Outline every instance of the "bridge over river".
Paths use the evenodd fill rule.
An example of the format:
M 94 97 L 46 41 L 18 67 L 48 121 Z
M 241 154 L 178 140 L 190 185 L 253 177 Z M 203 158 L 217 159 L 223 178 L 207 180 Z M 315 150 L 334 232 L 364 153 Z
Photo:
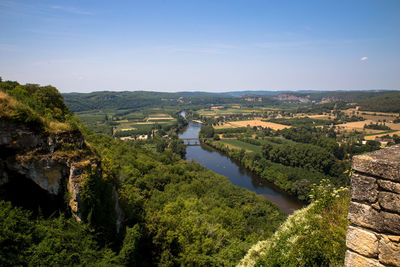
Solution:
M 183 140 L 184 144 L 188 146 L 199 146 L 201 142 L 205 141 L 203 140 L 212 139 L 210 138 L 201 138 L 197 137 L 199 138 L 181 138 L 179 139 Z

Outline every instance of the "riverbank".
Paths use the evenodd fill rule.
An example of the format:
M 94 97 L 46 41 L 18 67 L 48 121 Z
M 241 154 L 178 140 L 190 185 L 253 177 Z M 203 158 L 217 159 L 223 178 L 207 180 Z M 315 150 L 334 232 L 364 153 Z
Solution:
M 271 183 L 259 177 L 239 164 L 238 162 L 209 146 L 203 144 L 200 146 L 186 146 L 186 159 L 189 161 L 193 160 L 199 163 L 203 166 L 218 174 L 222 175 L 228 178 L 231 183 L 235 185 L 249 190 L 261 195 L 271 202 L 276 204 L 284 213 L 289 214 L 304 206 L 302 202 L 279 189 Z M 191 121 L 188 127 L 178 136 L 181 138 L 197 138 L 202 124 Z
M 212 147 L 216 150 L 224 154 L 239 164 L 244 168 L 252 172 L 266 182 L 272 183 L 275 186 L 280 190 L 303 203 L 307 203 L 309 200 L 309 194 L 313 183 L 318 183 L 318 181 L 325 178 L 324 174 L 303 169 L 304 168 L 296 168 L 275 163 L 265 160 L 260 152 L 248 151 L 244 149 L 240 149 L 236 147 L 228 146 L 217 141 L 206 140 L 204 143 Z

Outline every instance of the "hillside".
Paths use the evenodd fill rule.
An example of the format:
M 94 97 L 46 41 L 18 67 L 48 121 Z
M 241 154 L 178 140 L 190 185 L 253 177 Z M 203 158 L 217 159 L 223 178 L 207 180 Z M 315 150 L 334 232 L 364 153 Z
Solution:
M 109 266 L 195 265 L 235 265 L 253 244 L 272 235 L 284 218 L 277 207 L 256 194 L 232 185 L 226 178 L 215 174 L 196 163 L 184 161 L 171 147 L 160 152 L 137 143 L 124 142 L 105 135 L 93 134 L 80 123 L 63 104 L 62 97 L 54 87 L 46 87 L 3 83 L 0 101 L 1 153 L 0 163 L 2 167 L 0 191 L 0 243 L 3 252 L 0 261 L 1 265 L 105 265 Z
M 400 92 L 392 92 L 381 95 L 362 101 L 359 103 L 361 108 L 361 110 L 369 111 L 382 112 L 391 112 L 400 113 Z
M 197 105 L 231 103 L 239 100 L 217 94 L 207 93 L 203 94 L 193 93 L 165 93 L 159 92 L 137 91 L 114 92 L 104 91 L 103 92 L 83 93 L 67 93 L 63 94 L 66 103 L 73 112 L 78 112 L 92 110 L 99 110 L 116 109 L 120 110 L 129 109 L 138 110 L 143 108 L 154 107 L 162 108 L 163 107 L 186 107 L 189 105 L 193 106 Z
M 349 193 L 347 189 L 343 188 L 337 190 L 332 188 L 330 184 L 325 181 L 313 191 L 314 202 L 308 206 L 302 209 L 297 211 L 287 219 L 269 239 L 259 242 L 252 247 L 241 261 L 238 266 L 244 267 L 257 266 L 342 266 L 346 247 L 345 243 L 346 235 L 346 231 L 349 224 L 346 218 L 347 214 L 349 198 Z

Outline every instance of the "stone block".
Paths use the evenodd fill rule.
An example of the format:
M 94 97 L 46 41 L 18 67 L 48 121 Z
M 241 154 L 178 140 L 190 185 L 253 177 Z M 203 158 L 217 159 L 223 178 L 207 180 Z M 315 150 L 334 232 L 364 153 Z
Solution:
M 351 198 L 354 200 L 362 201 L 366 201 L 372 203 L 376 202 L 377 201 L 378 193 L 378 186 L 375 178 L 370 177 L 362 175 L 354 172 L 351 178 Z
M 347 233 L 346 246 L 352 250 L 362 255 L 369 257 L 374 257 L 374 258 L 378 256 L 378 240 L 377 236 L 373 233 L 354 226 L 349 226 Z
M 397 183 L 385 180 L 378 180 L 378 185 L 385 190 L 400 194 L 400 183 Z
M 379 192 L 379 203 L 381 207 L 389 211 L 400 214 L 400 194 L 393 193 L 389 192 Z
M 396 235 L 400 235 L 400 215 L 382 211 L 380 214 L 381 214 L 381 219 L 380 228 L 381 232 L 386 232 L 391 233 Z
M 396 181 L 400 181 L 400 145 L 396 145 L 389 148 L 383 149 L 369 153 L 353 157 L 353 161 L 352 168 L 359 172 L 365 173 L 384 178 L 389 180 Z
M 384 264 L 387 265 L 396 266 L 400 266 L 400 243 L 395 240 L 400 241 L 400 236 L 397 236 L 393 237 L 393 236 L 382 235 L 380 240 L 379 243 L 379 261 Z
M 385 265 L 380 264 L 378 260 L 365 257 L 362 256 L 356 253 L 352 252 L 348 250 L 346 253 L 344 266 L 347 267 L 382 267 Z
M 351 202 L 349 206 L 348 218 L 352 224 L 359 226 L 361 226 L 379 231 L 383 230 L 382 229 L 381 225 L 382 219 L 379 212 L 372 208 L 371 206 L 364 204 L 353 202 Z

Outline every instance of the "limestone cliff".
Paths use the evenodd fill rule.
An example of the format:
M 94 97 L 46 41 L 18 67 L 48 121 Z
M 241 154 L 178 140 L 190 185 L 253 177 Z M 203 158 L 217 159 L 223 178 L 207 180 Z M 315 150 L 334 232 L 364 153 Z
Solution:
M 82 134 L 79 130 L 71 131 L 61 131 L 57 132 L 35 131 L 23 123 L 5 119 L 0 119 L 0 187 L 6 187 L 11 184 L 14 184 L 14 192 L 5 192 L 9 194 L 19 194 L 23 192 L 24 180 L 30 180 L 51 197 L 45 201 L 49 202 L 56 201 L 55 199 L 61 199 L 57 205 L 64 205 L 68 205 L 72 215 L 78 221 L 82 221 L 82 206 L 81 197 L 83 181 L 86 173 L 94 171 L 101 180 L 101 175 L 100 160 L 86 145 Z M 114 189 L 113 199 L 118 217 L 116 222 L 118 230 L 121 224 L 122 217 L 118 202 L 118 195 Z M 41 196 L 32 196 L 33 199 Z M 64 203 L 67 197 L 67 204 Z

